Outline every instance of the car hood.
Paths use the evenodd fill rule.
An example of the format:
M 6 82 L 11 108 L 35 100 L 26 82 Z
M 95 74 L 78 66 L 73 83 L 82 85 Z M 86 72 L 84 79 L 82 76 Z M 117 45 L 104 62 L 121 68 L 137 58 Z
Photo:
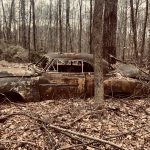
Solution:
M 32 76 L 36 73 L 32 70 L 27 69 L 29 68 L 15 68 L 9 67 L 11 68 L 7 67 L 9 68 L 1 68 L 0 66 L 0 78 L 5 77 L 21 76 Z

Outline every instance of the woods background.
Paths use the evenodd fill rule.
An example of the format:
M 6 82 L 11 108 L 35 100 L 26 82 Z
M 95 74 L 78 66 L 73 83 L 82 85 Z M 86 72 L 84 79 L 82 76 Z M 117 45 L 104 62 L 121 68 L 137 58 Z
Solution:
M 35 52 L 39 53 L 54 52 L 79 52 L 93 53 L 92 46 L 92 32 L 93 22 L 94 0 L 0 0 L 0 49 L 1 53 L 6 50 L 10 55 L 11 51 L 18 51 L 23 48 L 27 54 L 27 55 L 30 60 L 30 54 Z M 114 42 L 115 48 L 113 56 L 117 54 L 117 57 L 123 60 L 132 60 L 138 59 L 140 62 L 147 61 L 149 46 L 150 15 L 149 10 L 150 5 L 148 0 L 119 0 L 117 3 L 117 0 L 113 0 L 110 2 L 107 0 L 106 1 L 105 11 L 117 13 L 117 20 L 111 16 L 108 17 L 104 15 L 104 32 L 107 33 L 103 35 L 103 50 L 104 56 L 106 52 L 105 47 L 110 42 Z M 116 32 L 114 27 L 108 29 L 105 23 L 109 24 L 109 19 L 114 19 L 114 24 L 117 23 L 117 27 Z M 117 33 L 115 38 L 110 40 L 109 36 L 113 37 L 113 35 L 110 35 L 111 31 L 115 36 L 115 32 Z M 111 47 L 109 51 L 113 51 L 113 47 Z

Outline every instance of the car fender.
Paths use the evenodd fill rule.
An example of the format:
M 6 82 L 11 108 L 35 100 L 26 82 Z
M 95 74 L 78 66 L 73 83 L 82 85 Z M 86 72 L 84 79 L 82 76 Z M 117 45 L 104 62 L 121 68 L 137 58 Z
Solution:
M 38 101 L 40 100 L 39 91 L 39 77 L 9 77 L 5 78 L 0 78 L 0 85 L 1 83 L 0 89 L 0 93 L 2 93 L 6 95 L 9 93 L 16 93 L 20 95 L 25 101 Z

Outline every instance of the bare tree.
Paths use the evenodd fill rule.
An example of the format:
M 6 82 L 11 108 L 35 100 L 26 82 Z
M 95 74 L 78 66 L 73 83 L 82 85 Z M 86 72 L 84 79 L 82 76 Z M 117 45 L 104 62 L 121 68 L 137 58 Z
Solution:
M 148 65 L 149 75 L 150 73 L 150 27 L 149 29 L 149 33 L 148 46 Z
M 69 27 L 70 25 L 69 24 L 69 20 L 70 6 L 70 0 L 66 0 L 66 53 L 68 50 L 68 39 Z
M 90 53 L 92 54 L 93 53 L 92 46 L 92 27 L 93 13 L 93 0 L 90 0 L 90 27 L 89 31 L 90 29 L 89 34 L 90 32 L 89 37 L 89 41 Z
M 142 42 L 140 51 L 141 57 L 140 56 L 140 61 L 142 64 L 143 57 L 145 46 L 145 37 L 147 24 L 148 16 L 148 0 L 146 0 L 146 7 L 145 14 L 144 25 L 143 29 Z
M 58 36 L 59 30 L 58 32 L 59 24 L 59 15 L 58 12 L 59 8 L 58 4 L 59 6 L 58 0 L 57 1 L 57 2 L 54 15 L 55 20 L 54 18 L 55 29 L 54 27 L 55 30 L 54 35 L 54 51 L 57 51 L 58 47 Z
M 2 29 L 2 20 L 0 18 L 0 39 L 4 38 L 3 37 L 2 32 L 3 34 Z
M 105 59 L 110 63 L 115 63 L 116 61 L 109 56 L 109 54 L 115 56 L 116 58 L 116 38 L 117 22 L 117 8 L 118 0 L 105 0 L 105 7 L 104 16 L 103 33 L 103 54 Z
M 125 16 L 124 19 L 124 26 L 123 33 L 124 35 L 123 42 L 124 40 L 123 45 L 123 52 L 122 59 L 124 62 L 125 58 L 126 46 L 127 39 L 126 41 L 127 35 L 127 16 L 128 18 L 127 14 L 128 2 L 128 0 L 126 0 L 125 3 L 124 16 Z
M 23 0 L 15 1 L 17 0 L 0 0 L 1 9 L 1 39 L 4 39 L 7 45 L 9 45 L 10 41 L 12 45 L 20 45 L 26 48 L 30 51 L 30 49 L 39 50 L 43 50 L 42 52 L 52 51 L 69 52 L 88 52 L 93 53 L 92 42 L 93 15 L 93 11 L 94 0 L 49 0 L 49 3 L 44 0 L 37 0 L 39 1 L 31 0 L 27 1 Z M 136 57 L 140 57 L 138 59 L 142 61 L 143 55 L 148 53 L 146 44 L 148 43 L 147 28 L 148 24 L 147 15 L 147 5 L 145 5 L 148 0 L 131 0 L 118 1 L 119 8 L 117 11 L 117 0 L 103 0 L 106 6 L 104 10 L 104 22 L 103 27 L 104 31 L 103 38 L 103 45 L 102 45 L 104 49 L 103 54 L 105 59 L 112 63 L 116 63 L 109 58 L 109 54 L 128 60 L 133 58 L 132 56 L 136 54 Z M 117 29 L 117 37 L 116 34 L 116 24 L 118 24 Z M 141 57 L 138 56 L 138 52 L 141 53 Z M 117 18 L 118 18 L 118 22 L 116 23 Z M 64 19 L 67 22 L 63 22 Z M 36 2 L 36 6 L 34 3 Z
M 28 51 L 29 49 L 28 58 L 30 63 L 31 59 L 31 49 L 30 45 L 31 41 L 29 40 L 31 40 L 30 36 L 31 30 L 31 20 L 32 16 L 31 12 L 32 14 L 31 9 L 32 9 L 31 6 L 31 2 L 30 4 L 29 16 L 29 20 L 28 31 Z
M 62 14 L 61 16 L 62 12 L 62 0 L 59 0 L 59 50 L 61 54 L 63 51 L 62 43 L 63 45 L 62 40 L 62 35 L 63 37 L 62 33 L 63 35 L 62 28 Z
M 25 49 L 27 45 L 27 44 L 26 41 L 27 43 L 26 32 L 26 19 L 25 14 L 26 16 L 25 11 L 25 0 L 22 0 L 21 3 L 21 12 L 22 26 L 22 45 Z
M 9 17 L 9 21 L 8 30 L 8 39 L 9 43 L 11 39 L 12 37 L 11 33 L 12 35 L 11 31 L 12 25 L 13 16 L 14 14 L 13 13 L 15 0 L 12 0 L 11 5 Z
M 131 14 L 131 19 L 132 29 L 133 35 L 134 49 L 135 58 L 138 59 L 138 55 L 137 44 L 137 30 L 136 21 L 138 9 L 136 9 L 135 14 L 134 11 L 133 0 L 130 0 Z M 136 8 L 138 8 L 138 3 L 137 3 L 136 7 L 137 6 Z
M 80 20 L 79 25 L 80 23 L 79 28 L 79 53 L 81 53 L 82 45 L 82 0 L 79 0 L 79 13 L 80 11 L 79 16 L 80 19 L 78 20 Z
M 94 51 L 94 68 L 95 68 L 94 72 L 95 92 L 95 106 L 100 107 L 98 108 L 103 108 L 104 104 L 104 95 L 103 78 L 103 72 L 102 59 L 103 55 L 102 44 L 102 34 L 103 16 L 104 0 L 95 0 L 94 12 L 93 19 L 93 38 L 92 47 Z
M 48 40 L 48 46 L 51 51 L 52 48 L 52 44 L 53 46 L 52 39 L 52 31 L 53 33 L 52 26 L 52 18 L 53 20 L 52 11 L 52 0 L 50 0 L 49 13 L 49 24 L 48 28 L 49 28 L 48 38 L 47 42 Z
M 36 42 L 36 29 L 35 16 L 35 4 L 34 0 L 30 0 L 32 9 L 32 15 L 33 29 L 33 41 L 34 51 L 38 50 L 37 49 Z
M 72 42 L 71 32 L 70 23 L 70 0 L 66 0 L 66 52 L 68 52 L 68 42 L 70 46 L 70 51 L 72 52 L 73 51 Z
M 8 23 L 7 22 L 5 10 L 3 0 L 1 0 L 2 7 L 3 13 L 3 21 L 5 25 L 4 27 L 3 25 L 3 35 L 6 42 L 8 39 Z

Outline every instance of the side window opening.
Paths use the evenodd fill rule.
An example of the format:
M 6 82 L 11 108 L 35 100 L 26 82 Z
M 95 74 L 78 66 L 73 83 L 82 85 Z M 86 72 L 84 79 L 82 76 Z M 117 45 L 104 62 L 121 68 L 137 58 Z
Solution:
M 82 68 L 82 61 L 78 60 L 64 60 L 62 61 L 58 61 L 58 72 L 70 72 L 71 73 L 72 72 L 81 73 L 83 69 Z
M 60 59 L 56 59 L 54 60 L 53 60 L 49 66 L 48 66 L 46 70 L 52 72 L 70 72 L 70 73 L 72 72 L 77 73 L 90 72 L 94 72 L 94 69 L 92 65 L 86 62 L 83 62 L 83 60 L 66 60 Z
M 86 62 L 83 62 L 83 72 L 94 72 L 94 69 L 92 65 Z
M 83 61 L 79 60 L 69 60 L 55 59 L 57 60 L 53 60 L 51 64 L 48 66 L 46 70 L 52 72 L 71 72 L 69 73 L 74 72 L 80 73 L 83 72 Z

